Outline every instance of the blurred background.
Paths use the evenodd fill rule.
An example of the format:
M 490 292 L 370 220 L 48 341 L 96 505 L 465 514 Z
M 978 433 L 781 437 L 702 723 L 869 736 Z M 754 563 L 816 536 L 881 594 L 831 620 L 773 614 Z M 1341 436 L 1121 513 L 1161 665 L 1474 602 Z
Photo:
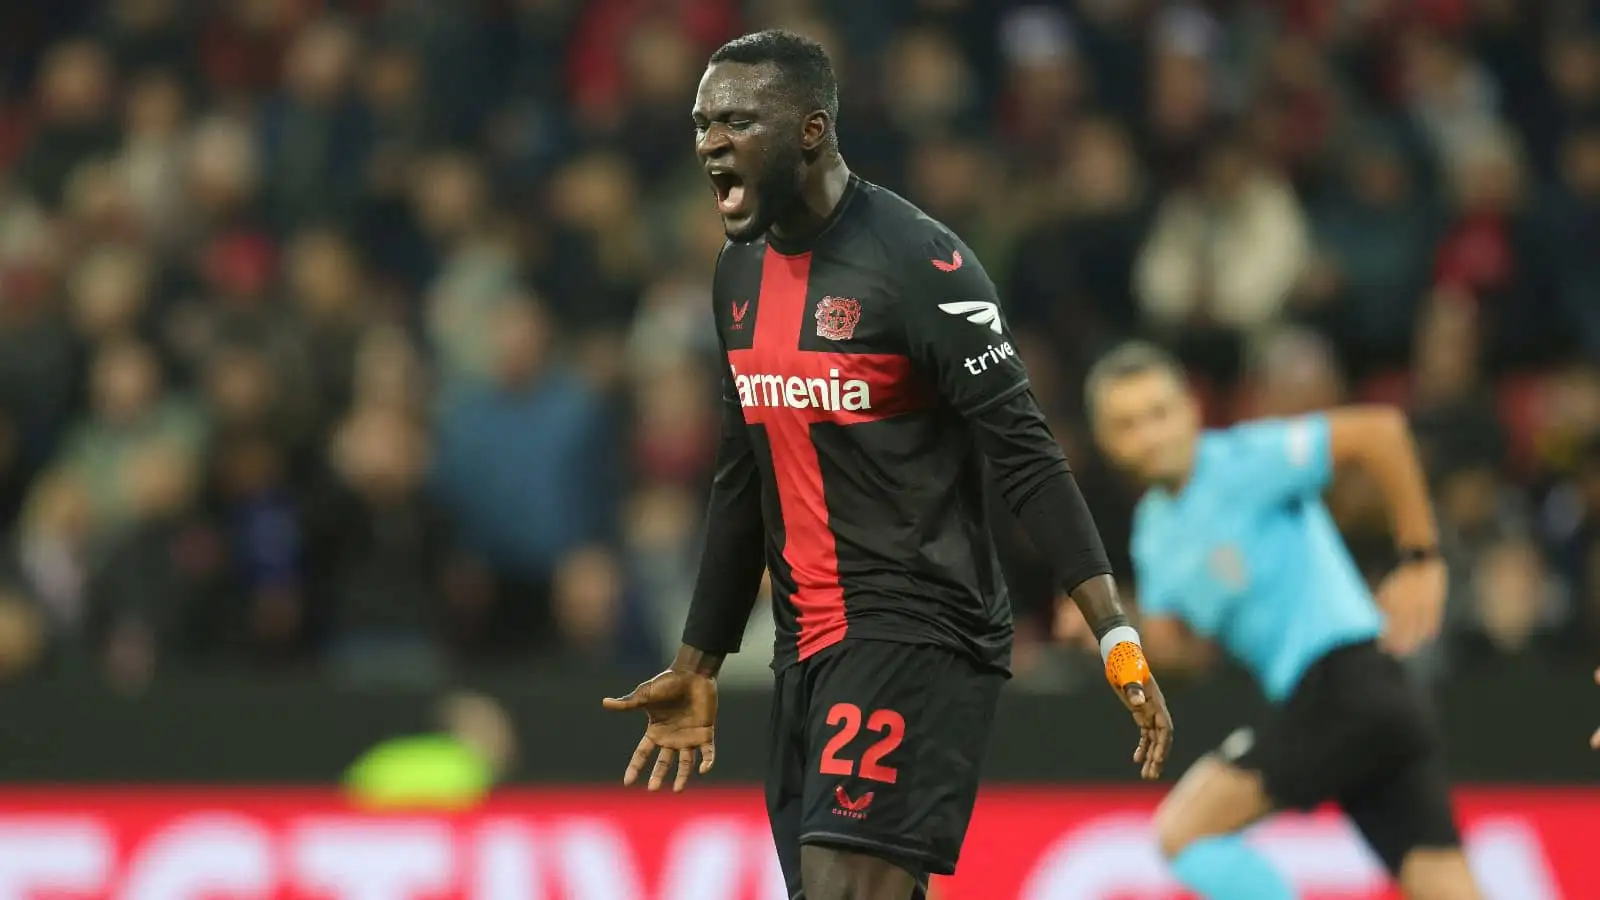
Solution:
M 1078 384 L 1096 354 L 1129 335 L 1166 342 L 1190 365 L 1214 423 L 1377 399 L 1409 409 L 1432 477 L 1453 573 L 1446 634 L 1416 665 L 1439 690 L 1464 777 L 1510 782 L 1593 780 L 1582 737 L 1600 714 L 1582 674 L 1600 651 L 1600 10 L 1581 0 L 1077 0 L 56 0 L 0 3 L 0 758 L 12 782 L 335 781 L 360 750 L 389 735 L 432 732 L 436 697 L 469 686 L 501 717 L 493 766 L 516 780 L 579 782 L 620 772 L 638 723 L 602 721 L 593 699 L 655 671 L 678 643 L 717 430 L 709 286 L 721 228 L 694 159 L 688 109 L 708 52 L 740 32 L 781 25 L 823 41 L 842 77 L 841 143 L 853 170 L 903 194 L 964 235 L 997 281 L 1040 394 L 1123 573 L 1133 491 L 1096 458 L 1082 419 Z M 1000 508 L 994 512 L 1019 623 L 1017 673 L 993 765 L 1001 781 L 1108 779 L 1131 775 L 1093 654 L 1050 643 L 1056 609 L 1047 571 Z M 728 682 L 749 684 L 737 781 L 759 778 L 771 621 L 761 604 Z M 1382 505 L 1359 477 L 1340 477 L 1329 501 L 1374 579 L 1389 548 Z M 1236 723 L 1245 689 L 1225 677 L 1177 697 L 1191 757 Z M 1045 719 L 1071 737 L 1073 753 L 1030 740 Z

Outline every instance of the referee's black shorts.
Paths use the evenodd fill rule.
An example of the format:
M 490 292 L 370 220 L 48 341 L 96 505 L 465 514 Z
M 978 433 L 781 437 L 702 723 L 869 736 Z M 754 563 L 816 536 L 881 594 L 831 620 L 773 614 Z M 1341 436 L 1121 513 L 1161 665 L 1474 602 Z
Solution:
M 816 844 L 878 857 L 903 867 L 925 885 L 930 874 L 953 874 L 974 806 L 981 768 L 1004 675 L 981 667 L 945 647 L 870 640 L 847 640 L 777 673 L 765 798 L 777 851 L 791 897 L 801 897 L 801 845 Z
M 1345 811 L 1389 870 L 1395 874 L 1411 849 L 1458 847 L 1460 842 L 1441 756 L 1437 724 L 1431 709 L 1398 661 L 1368 640 L 1336 649 L 1312 665 L 1289 698 L 1259 731 L 1238 731 L 1222 744 L 1221 755 L 1236 766 L 1261 773 L 1267 792 L 1278 808 L 1306 810 L 1332 800 Z

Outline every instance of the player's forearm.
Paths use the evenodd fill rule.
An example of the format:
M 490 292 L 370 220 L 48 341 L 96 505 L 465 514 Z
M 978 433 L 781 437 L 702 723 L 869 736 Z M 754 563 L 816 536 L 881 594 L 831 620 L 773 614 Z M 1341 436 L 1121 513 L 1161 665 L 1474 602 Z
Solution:
M 763 531 L 760 510 L 759 487 L 754 484 L 752 474 L 752 484 L 739 486 L 734 496 L 728 496 L 729 490 L 714 488 L 707 520 L 706 541 L 682 638 L 684 645 L 704 655 L 722 656 L 739 650 L 765 567 Z
M 682 639 L 687 649 L 718 657 L 738 651 L 765 569 L 764 540 L 759 481 L 753 454 L 735 435 L 726 432 L 706 514 L 705 541 Z
M 990 463 L 1007 504 L 1017 516 L 1035 549 L 1050 561 L 1062 590 L 1070 593 L 1098 637 L 1125 620 L 1112 578 L 1109 560 L 1095 522 L 1062 453 L 1031 393 L 1025 392 L 972 419 L 979 446 Z
M 1411 432 L 1403 413 L 1393 407 L 1372 406 L 1341 409 L 1330 414 L 1330 437 L 1336 462 L 1344 459 L 1355 462 L 1374 480 L 1387 505 L 1397 546 L 1408 549 L 1430 549 L 1437 546 L 1437 530 L 1426 481 Z
M 1070 592 L 1070 596 L 1079 608 L 1097 640 L 1104 637 L 1111 629 L 1128 623 L 1126 612 L 1121 602 L 1115 580 L 1110 574 L 1100 574 L 1085 580 Z

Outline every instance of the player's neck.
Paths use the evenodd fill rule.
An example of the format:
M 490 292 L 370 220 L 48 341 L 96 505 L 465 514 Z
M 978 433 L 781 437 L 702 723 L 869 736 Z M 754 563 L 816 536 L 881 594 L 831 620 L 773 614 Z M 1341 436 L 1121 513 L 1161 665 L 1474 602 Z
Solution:
M 832 154 L 823 160 L 819 160 L 802 189 L 801 200 L 790 215 L 781 218 L 771 226 L 771 234 L 784 243 L 804 242 L 817 234 L 828 222 L 849 188 L 851 173 L 839 154 Z

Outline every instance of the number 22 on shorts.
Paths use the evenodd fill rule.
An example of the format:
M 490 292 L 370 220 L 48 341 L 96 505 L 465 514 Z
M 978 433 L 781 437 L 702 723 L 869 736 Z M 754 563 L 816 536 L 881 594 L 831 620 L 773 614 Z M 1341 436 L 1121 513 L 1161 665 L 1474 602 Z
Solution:
M 847 777 L 857 775 L 863 779 L 890 784 L 897 782 L 898 769 L 883 763 L 884 759 L 900 745 L 904 738 L 905 722 L 902 714 L 890 709 L 877 709 L 865 718 L 867 731 L 882 735 L 861 755 L 859 771 L 854 761 L 838 756 L 855 738 L 863 725 L 863 711 L 855 704 L 841 702 L 833 705 L 827 714 L 826 723 L 830 726 L 839 726 L 839 730 L 829 739 L 822 752 L 819 770 L 824 775 Z

